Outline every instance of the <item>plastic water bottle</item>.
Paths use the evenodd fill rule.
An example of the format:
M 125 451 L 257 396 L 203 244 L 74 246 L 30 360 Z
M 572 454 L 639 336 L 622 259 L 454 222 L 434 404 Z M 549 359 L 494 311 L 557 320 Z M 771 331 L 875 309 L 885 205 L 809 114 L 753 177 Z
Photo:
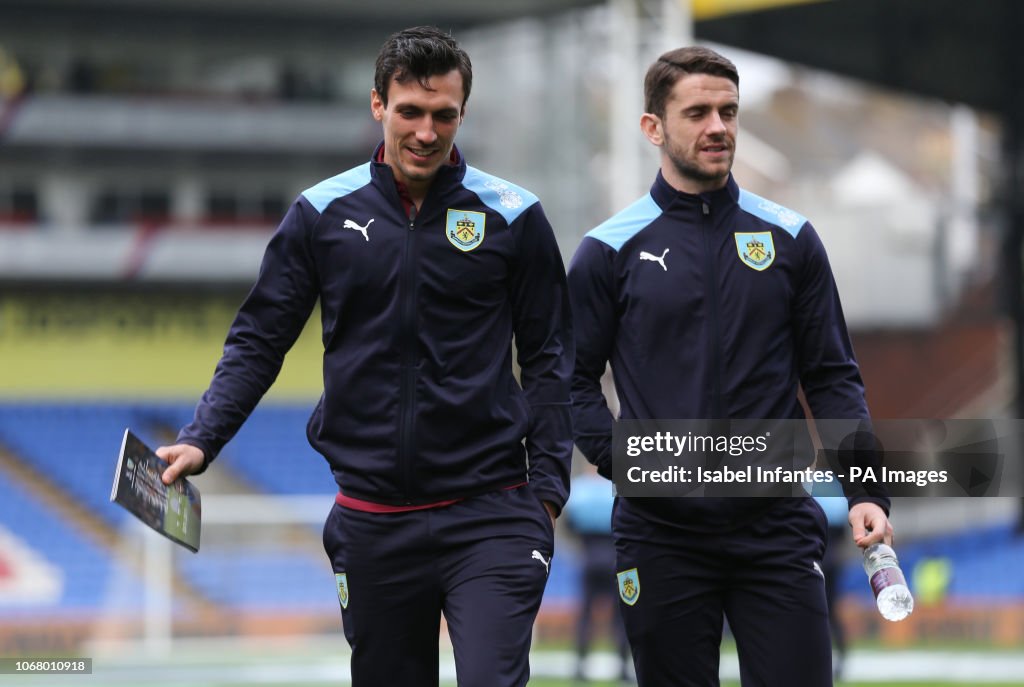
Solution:
M 888 621 L 899 621 L 908 616 L 913 610 L 914 601 L 893 548 L 883 543 L 877 543 L 868 547 L 864 552 L 863 565 L 871 585 L 879 612 Z

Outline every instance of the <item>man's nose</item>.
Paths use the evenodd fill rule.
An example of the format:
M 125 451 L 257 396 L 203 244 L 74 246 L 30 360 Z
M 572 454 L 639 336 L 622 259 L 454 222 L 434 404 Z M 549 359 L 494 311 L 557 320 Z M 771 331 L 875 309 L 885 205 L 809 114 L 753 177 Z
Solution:
M 723 120 L 718 112 L 712 111 L 709 117 L 707 129 L 709 133 L 718 134 L 726 133 L 727 129 Z
M 416 137 L 419 142 L 426 143 L 432 143 L 438 138 L 432 116 L 427 115 L 421 121 L 416 131 Z

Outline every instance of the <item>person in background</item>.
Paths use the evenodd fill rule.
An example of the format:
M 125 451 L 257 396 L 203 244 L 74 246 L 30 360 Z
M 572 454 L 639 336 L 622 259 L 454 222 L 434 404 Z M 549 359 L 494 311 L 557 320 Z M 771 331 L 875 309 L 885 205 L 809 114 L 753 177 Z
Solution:
M 837 611 L 838 593 L 844 559 L 842 548 L 847 539 L 848 517 L 848 504 L 840 489 L 829 489 L 827 485 L 819 485 L 812 492 L 814 498 L 825 514 L 828 526 L 825 551 L 821 564 L 825 585 L 825 591 L 832 642 L 834 646 L 833 667 L 834 680 L 839 681 L 842 677 L 848 651 L 847 634 L 841 618 Z
M 453 645 L 459 685 L 475 687 L 521 687 L 527 683 L 532 628 L 547 580 L 554 544 L 554 521 L 568 497 L 572 445 L 570 400 L 573 342 L 564 269 L 554 234 L 535 194 L 468 165 L 454 143 L 472 86 L 472 62 L 452 37 L 432 27 L 414 27 L 389 36 L 378 54 L 369 110 L 384 132 L 369 161 L 310 187 L 297 198 L 270 241 L 255 284 L 234 321 L 210 385 L 175 443 L 156 452 L 170 464 L 163 476 L 165 483 L 203 471 L 243 424 L 272 382 L 319 299 L 321 312 L 324 392 L 308 423 L 307 437 L 330 465 L 339 490 L 324 529 L 324 545 L 334 571 L 354 686 L 436 687 L 439 675 L 438 636 L 443 613 Z M 521 372 L 521 385 L 513 375 L 512 338 Z
M 601 603 L 608 602 L 610 609 L 609 634 L 616 648 L 620 661 L 619 679 L 624 683 L 629 682 L 629 648 L 617 602 L 617 593 L 615 583 L 615 549 L 611 529 L 611 516 L 614 499 L 612 483 L 601 476 L 588 464 L 587 468 L 572 479 L 571 496 L 565 511 L 566 522 L 570 530 L 577 536 L 581 551 L 580 585 L 582 594 L 575 636 L 576 662 L 575 677 L 578 682 L 587 682 L 585 663 L 593 638 L 595 621 Z

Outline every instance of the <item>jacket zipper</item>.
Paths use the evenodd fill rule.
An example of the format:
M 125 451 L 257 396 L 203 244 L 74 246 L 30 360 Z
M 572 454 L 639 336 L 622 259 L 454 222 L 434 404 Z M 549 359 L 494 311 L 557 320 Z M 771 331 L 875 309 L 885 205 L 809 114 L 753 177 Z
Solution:
M 712 249 L 711 234 L 713 226 L 710 215 L 711 211 L 709 204 L 703 200 L 701 205 L 702 219 L 702 233 L 706 263 L 705 280 L 705 286 L 708 296 L 711 337 L 710 344 L 712 368 L 712 382 L 711 419 L 726 419 L 723 399 L 721 365 L 722 348 L 723 344 L 721 335 L 719 319 L 719 304 L 718 300 L 716 260 Z
M 417 351 L 415 254 L 415 224 L 417 213 L 415 205 L 410 205 L 408 216 L 408 232 L 405 243 L 401 279 L 403 293 L 400 326 L 401 363 L 399 439 L 398 459 L 402 477 L 402 491 L 407 505 L 413 504 L 409 497 L 412 492 L 412 466 L 414 450 L 415 394 L 415 372 Z

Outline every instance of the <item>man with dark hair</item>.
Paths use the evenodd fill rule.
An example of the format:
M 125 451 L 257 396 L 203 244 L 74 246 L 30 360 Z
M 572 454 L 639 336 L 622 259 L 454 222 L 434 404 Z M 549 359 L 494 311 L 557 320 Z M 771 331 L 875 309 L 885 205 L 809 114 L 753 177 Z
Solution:
M 805 416 L 798 395 L 801 388 L 816 419 L 869 419 L 864 392 L 825 251 L 812 225 L 799 214 L 739 188 L 731 173 L 738 129 L 739 75 L 730 60 L 707 48 L 684 48 L 663 54 L 647 71 L 641 131 L 660 151 L 660 170 L 649 193 L 586 235 L 571 263 L 568 280 L 578 346 L 573 386 L 574 430 L 577 446 L 605 477 L 611 477 L 613 419 L 599 381 L 610 361 L 623 419 L 802 420 Z M 720 644 L 725 616 L 737 641 L 742 684 L 778 687 L 823 687 L 832 681 L 827 611 L 820 562 L 825 548 L 826 524 L 821 508 L 809 497 L 740 498 L 695 496 L 674 498 L 616 498 L 613 515 L 621 606 L 641 686 L 718 686 Z M 892 537 L 884 488 L 848 491 L 849 519 L 855 542 L 862 547 Z
M 438 38 L 437 31 L 434 27 L 414 27 L 397 33 L 389 38 L 389 42 L 379 53 L 375 64 L 374 89 L 386 107 L 388 103 L 388 90 L 391 81 L 402 84 L 414 81 L 430 91 L 430 78 L 454 70 L 461 76 L 463 88 L 463 107 L 468 100 L 472 86 L 472 66 L 468 54 L 461 50 L 450 37 L 444 36 Z
M 573 345 L 564 270 L 553 232 L 534 194 L 467 165 L 454 143 L 471 87 L 471 60 L 451 37 L 429 26 L 394 33 L 381 49 L 369 105 L 385 136 L 370 161 L 309 188 L 295 201 L 271 240 L 257 280 L 233 324 L 212 381 L 175 445 L 157 450 L 170 463 L 163 481 L 201 472 L 242 425 L 271 383 L 319 297 L 324 341 L 324 392 L 308 423 L 307 438 L 330 464 L 339 490 L 324 529 L 324 545 L 334 569 L 355 686 L 387 685 L 422 686 L 438 684 L 438 635 L 442 613 L 448 622 L 460 685 L 521 687 L 528 681 L 530 637 L 551 563 L 555 518 L 567 499 L 571 456 L 570 397 Z M 513 376 L 511 345 L 514 335 L 522 385 Z

